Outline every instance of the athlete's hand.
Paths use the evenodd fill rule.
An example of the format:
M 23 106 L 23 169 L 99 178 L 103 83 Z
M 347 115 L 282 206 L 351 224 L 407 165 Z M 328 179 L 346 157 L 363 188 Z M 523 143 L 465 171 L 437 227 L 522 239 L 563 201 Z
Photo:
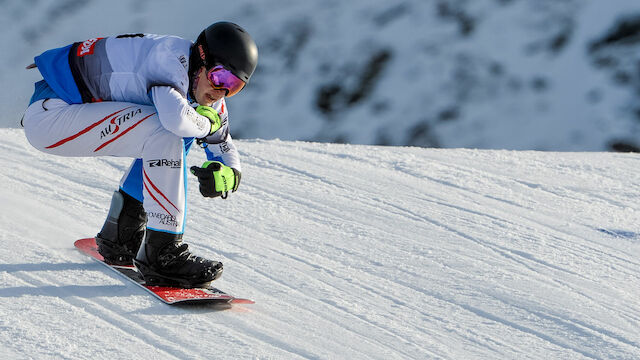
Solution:
M 235 192 L 240 184 L 241 174 L 237 169 L 226 166 L 220 162 L 214 161 L 207 161 L 201 167 L 193 166 L 190 169 L 192 174 L 198 177 L 199 185 L 200 183 L 199 190 L 204 197 L 216 197 L 220 196 L 224 199 L 226 199 L 229 191 Z
M 208 118 L 211 124 L 211 130 L 207 136 L 212 134 L 219 130 L 221 126 L 221 120 L 218 113 L 214 108 L 208 106 L 200 105 L 195 108 L 197 113 Z

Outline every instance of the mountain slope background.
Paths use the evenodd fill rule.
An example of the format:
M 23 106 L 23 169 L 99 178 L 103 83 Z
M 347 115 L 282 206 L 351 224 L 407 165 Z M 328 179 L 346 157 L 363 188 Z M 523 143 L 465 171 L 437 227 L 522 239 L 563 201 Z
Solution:
M 260 64 L 252 81 L 242 95 L 229 100 L 234 137 L 371 144 L 502 149 L 574 151 L 632 150 L 638 148 L 640 76 L 636 66 L 640 56 L 640 8 L 635 0 L 486 0 L 462 1 L 444 0 L 422 1 L 305 1 L 277 0 L 266 2 L 242 0 L 227 3 L 160 1 L 37 0 L 0 2 L 2 24 L 0 65 L 0 80 L 7 90 L 0 94 L 0 105 L 7 116 L 1 120 L 4 127 L 16 127 L 32 91 L 32 83 L 40 79 L 37 71 L 23 70 L 33 57 L 46 49 L 98 36 L 143 32 L 175 34 L 193 40 L 206 25 L 222 19 L 238 22 L 253 34 L 260 47 Z

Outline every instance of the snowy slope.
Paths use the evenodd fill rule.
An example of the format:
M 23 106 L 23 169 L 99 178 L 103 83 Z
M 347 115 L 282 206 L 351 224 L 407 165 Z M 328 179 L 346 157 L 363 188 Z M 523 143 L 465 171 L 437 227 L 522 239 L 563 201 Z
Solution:
M 233 294 L 254 299 L 257 303 L 222 311 L 212 307 L 168 307 L 75 251 L 72 240 L 96 234 L 103 221 L 111 193 L 128 161 L 114 158 L 64 158 L 44 155 L 29 147 L 20 129 L 1 129 L 0 146 L 0 358 L 75 359 L 152 358 L 369 359 L 636 359 L 640 357 L 640 264 L 639 187 L 638 156 L 606 153 L 555 153 L 401 148 L 254 140 L 238 142 L 245 163 L 241 190 L 226 201 L 201 198 L 191 178 L 187 238 L 197 253 L 223 260 L 226 270 L 218 285 Z M 189 165 L 205 160 L 201 152 L 194 149 Z

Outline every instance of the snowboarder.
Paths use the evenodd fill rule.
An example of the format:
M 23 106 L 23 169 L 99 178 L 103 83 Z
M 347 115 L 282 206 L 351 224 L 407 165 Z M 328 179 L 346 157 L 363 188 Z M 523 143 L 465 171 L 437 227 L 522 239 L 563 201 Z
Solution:
M 133 262 L 149 285 L 192 287 L 205 286 L 220 276 L 223 268 L 222 263 L 193 255 L 182 241 L 186 212 L 186 156 L 194 140 L 204 146 L 208 161 L 201 167 L 192 167 L 190 172 L 198 177 L 200 193 L 206 197 L 226 197 L 237 190 L 241 176 L 239 157 L 229 132 L 228 113 L 224 98 L 233 96 L 244 88 L 256 68 L 258 56 L 256 44 L 244 28 L 229 22 L 217 22 L 203 30 L 194 43 L 178 37 L 142 34 L 133 34 L 91 39 L 46 51 L 35 58 L 35 63 L 26 68 L 38 68 L 44 79 L 35 84 L 35 90 L 23 119 L 26 138 L 34 147 L 46 153 L 64 156 L 114 156 L 135 158 L 121 180 L 119 190 L 114 192 L 106 221 L 96 237 L 99 251 L 107 263 L 129 265 Z

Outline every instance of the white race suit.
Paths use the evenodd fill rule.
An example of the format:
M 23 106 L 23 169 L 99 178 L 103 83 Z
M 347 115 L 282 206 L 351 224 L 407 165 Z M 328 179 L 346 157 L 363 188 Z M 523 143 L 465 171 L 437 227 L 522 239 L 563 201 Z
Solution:
M 196 112 L 188 100 L 188 61 L 192 42 L 177 37 L 137 34 L 91 39 L 47 51 L 35 58 L 35 63 L 44 79 L 36 83 L 34 94 L 23 118 L 23 124 L 28 141 L 36 148 L 46 153 L 64 156 L 114 156 L 135 158 L 121 180 L 119 188 L 142 202 L 148 217 L 148 229 L 178 234 L 184 233 L 186 209 L 186 155 L 194 139 L 208 137 L 207 157 L 240 170 L 239 156 L 229 133 L 228 114 L 224 98 L 213 104 L 222 119 L 222 127 L 209 137 L 210 121 Z

